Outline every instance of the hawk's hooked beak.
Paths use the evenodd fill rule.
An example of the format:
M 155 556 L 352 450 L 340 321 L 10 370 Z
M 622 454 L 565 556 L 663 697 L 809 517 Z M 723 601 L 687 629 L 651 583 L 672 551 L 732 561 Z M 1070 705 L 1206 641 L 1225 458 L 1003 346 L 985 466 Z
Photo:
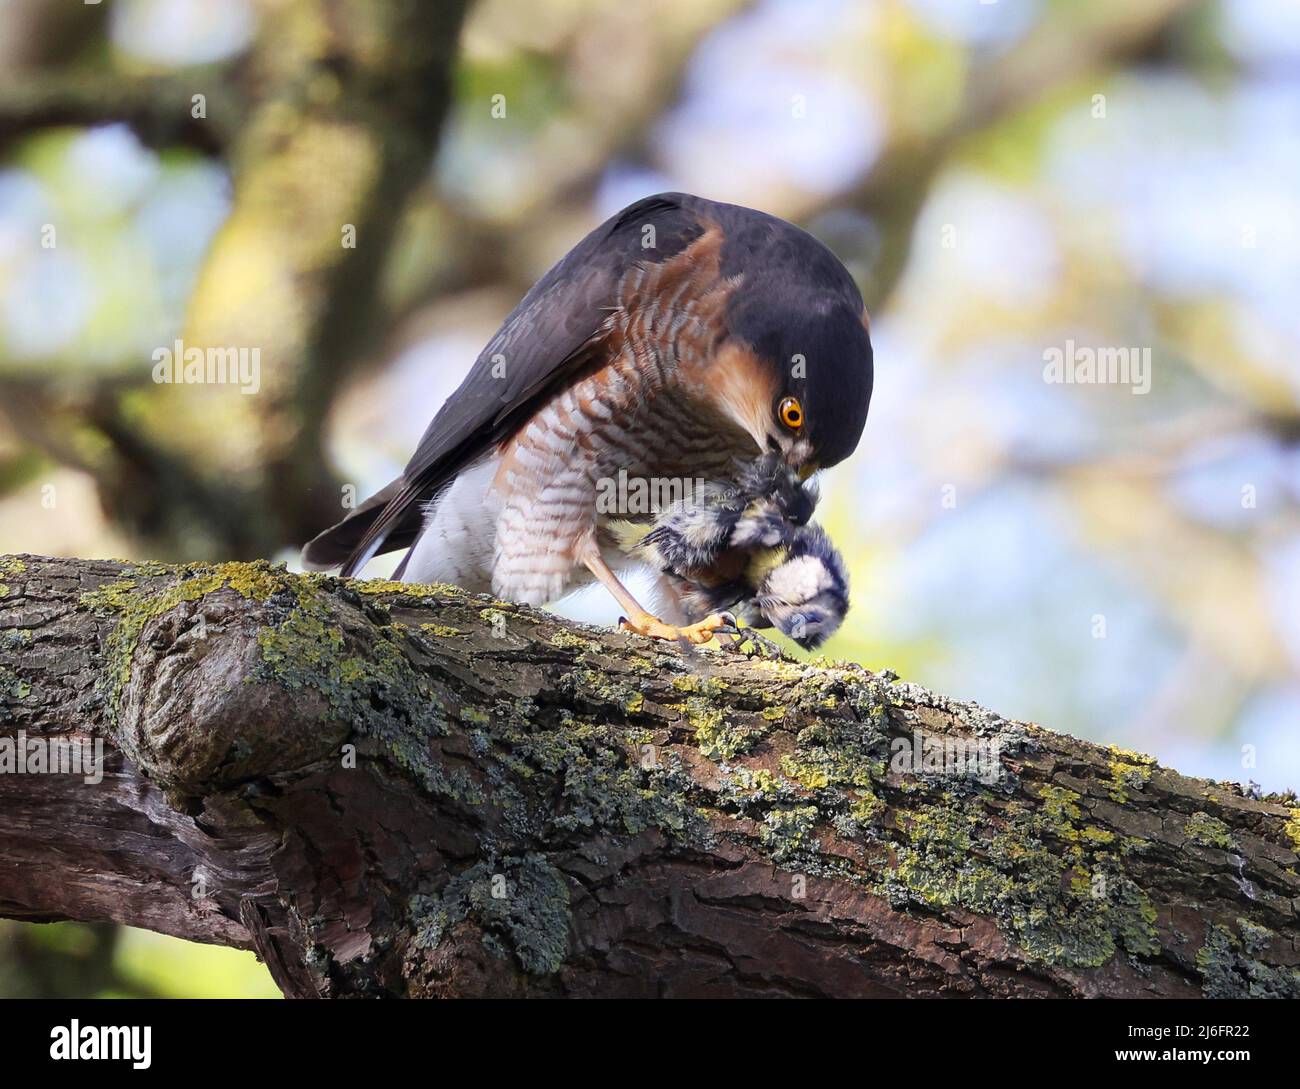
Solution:
M 811 442 L 807 439 L 794 436 L 788 442 L 784 444 L 783 455 L 787 465 L 797 472 L 801 480 L 807 480 L 816 470 L 817 466 L 813 456 L 813 448 Z
M 820 467 L 813 458 L 811 445 L 807 440 L 789 436 L 780 436 L 768 433 L 765 448 L 771 453 L 780 455 L 786 464 L 798 474 L 800 480 L 806 482 Z

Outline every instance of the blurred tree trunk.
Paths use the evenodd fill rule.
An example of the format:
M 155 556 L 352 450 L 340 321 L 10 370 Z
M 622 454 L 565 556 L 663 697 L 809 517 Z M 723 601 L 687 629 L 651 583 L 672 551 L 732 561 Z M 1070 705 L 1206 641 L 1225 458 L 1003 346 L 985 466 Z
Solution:
M 344 513 L 340 488 L 326 452 L 326 415 L 347 375 L 375 350 L 384 281 L 383 270 L 406 199 L 432 168 L 439 129 L 451 103 L 453 65 L 466 3 L 351 0 L 299 3 L 264 5 L 263 28 L 242 78 L 255 103 L 229 156 L 236 182 L 233 211 L 215 240 L 193 296 L 183 339 L 187 347 L 258 347 L 261 354 L 261 390 L 240 403 L 252 419 L 236 433 L 254 436 L 249 449 L 223 442 L 230 421 L 193 388 L 160 389 L 170 411 L 149 413 L 157 444 L 178 444 L 186 464 L 199 466 L 218 503 L 201 511 L 172 506 L 178 517 L 214 527 L 206 555 L 268 556 L 288 542 L 303 542 Z M 248 481 L 247 506 L 226 507 L 230 492 L 242 491 Z
M 154 385 L 149 360 L 140 360 L 139 381 L 106 383 L 68 410 L 67 391 L 38 380 L 7 379 L 1 404 L 22 436 L 55 459 L 92 474 L 109 517 L 140 542 L 142 552 L 169 557 L 264 556 L 309 538 L 343 514 L 343 493 L 326 451 L 326 418 L 342 383 L 379 348 L 386 263 L 407 199 L 431 171 L 440 129 L 452 101 L 452 73 L 467 0 L 415 4 L 401 0 L 292 0 L 261 3 L 258 35 L 249 54 L 217 70 L 188 70 L 164 77 L 141 77 L 79 65 L 0 83 L 0 145 L 47 126 L 123 121 L 152 146 L 186 145 L 223 158 L 233 174 L 233 206 L 204 263 L 180 340 L 187 349 L 243 349 L 259 353 L 258 392 L 237 397 L 229 386 Z M 87 429 L 98 438 L 94 460 L 80 455 Z
M 183 567 L 21 558 L 0 559 L 0 735 L 105 743 L 103 782 L 65 774 L 0 774 L 0 914 L 23 919 L 111 919 L 195 939 L 258 950 L 286 995 L 837 995 L 1300 996 L 1296 798 L 1250 799 L 1237 786 L 1186 778 L 1138 754 L 1099 747 L 861 670 L 682 651 L 452 589 L 291 575 L 264 564 Z
M 118 971 L 116 954 L 123 928 L 111 923 L 64 923 L 41 927 L 0 922 L 0 998 L 82 998 L 106 995 L 141 998 L 161 997 L 136 982 L 125 978 Z

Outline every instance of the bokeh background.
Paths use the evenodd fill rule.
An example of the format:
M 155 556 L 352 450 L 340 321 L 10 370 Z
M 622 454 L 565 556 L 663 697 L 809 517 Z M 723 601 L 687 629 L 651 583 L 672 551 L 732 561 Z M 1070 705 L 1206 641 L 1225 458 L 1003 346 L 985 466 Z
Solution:
M 822 516 L 851 564 L 855 608 L 827 652 L 1087 738 L 1146 751 L 1186 772 L 1282 790 L 1300 785 L 1300 10 L 1294 0 L 667 0 L 637 4 L 568 0 L 407 3 L 396 0 L 6 0 L 0 13 L 0 551 L 181 560 L 269 557 L 295 564 L 297 545 L 398 472 L 427 422 L 520 294 L 591 227 L 636 197 L 671 188 L 755 206 L 798 222 L 835 248 L 858 280 L 873 317 L 877 387 L 865 438 L 852 460 L 825 475 Z M 276 994 L 253 956 L 111 927 L 0 925 L 0 994 Z M 262 389 L 155 385 L 152 353 L 176 340 L 261 348 Z M 1045 353 L 1075 345 L 1150 353 L 1150 388 L 1045 381 Z M 598 623 L 616 619 L 613 602 L 587 593 L 560 610 Z

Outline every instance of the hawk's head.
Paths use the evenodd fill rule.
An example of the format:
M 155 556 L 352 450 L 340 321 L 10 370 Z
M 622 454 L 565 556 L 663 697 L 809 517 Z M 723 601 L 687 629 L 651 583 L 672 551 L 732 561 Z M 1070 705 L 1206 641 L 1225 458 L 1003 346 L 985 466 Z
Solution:
M 782 220 L 748 210 L 743 226 L 728 224 L 723 252 L 723 273 L 736 279 L 726 310 L 726 336 L 720 348 L 718 378 L 723 406 L 754 438 L 763 450 L 780 452 L 791 466 L 805 473 L 836 464 L 854 452 L 865 426 L 873 385 L 873 355 L 864 303 L 852 277 L 834 254 L 813 236 Z
M 767 440 L 768 449 L 781 451 L 792 466 L 803 469 L 824 468 L 841 462 L 854 452 L 864 430 L 872 388 L 872 349 L 863 313 L 838 300 L 822 297 L 798 301 L 795 305 L 774 305 L 751 331 L 757 356 L 776 375 Z

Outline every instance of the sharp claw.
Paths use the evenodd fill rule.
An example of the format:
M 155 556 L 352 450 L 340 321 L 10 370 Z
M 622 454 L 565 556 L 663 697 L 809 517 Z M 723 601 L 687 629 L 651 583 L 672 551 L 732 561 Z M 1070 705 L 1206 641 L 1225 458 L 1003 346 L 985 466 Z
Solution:
M 747 657 L 766 657 L 779 658 L 784 657 L 784 650 L 778 643 L 760 634 L 752 628 L 740 628 L 737 624 L 730 627 L 717 629 L 716 634 L 730 636 L 730 641 L 724 645 L 730 650 L 746 654 Z M 746 644 L 750 644 L 751 650 L 743 650 Z

